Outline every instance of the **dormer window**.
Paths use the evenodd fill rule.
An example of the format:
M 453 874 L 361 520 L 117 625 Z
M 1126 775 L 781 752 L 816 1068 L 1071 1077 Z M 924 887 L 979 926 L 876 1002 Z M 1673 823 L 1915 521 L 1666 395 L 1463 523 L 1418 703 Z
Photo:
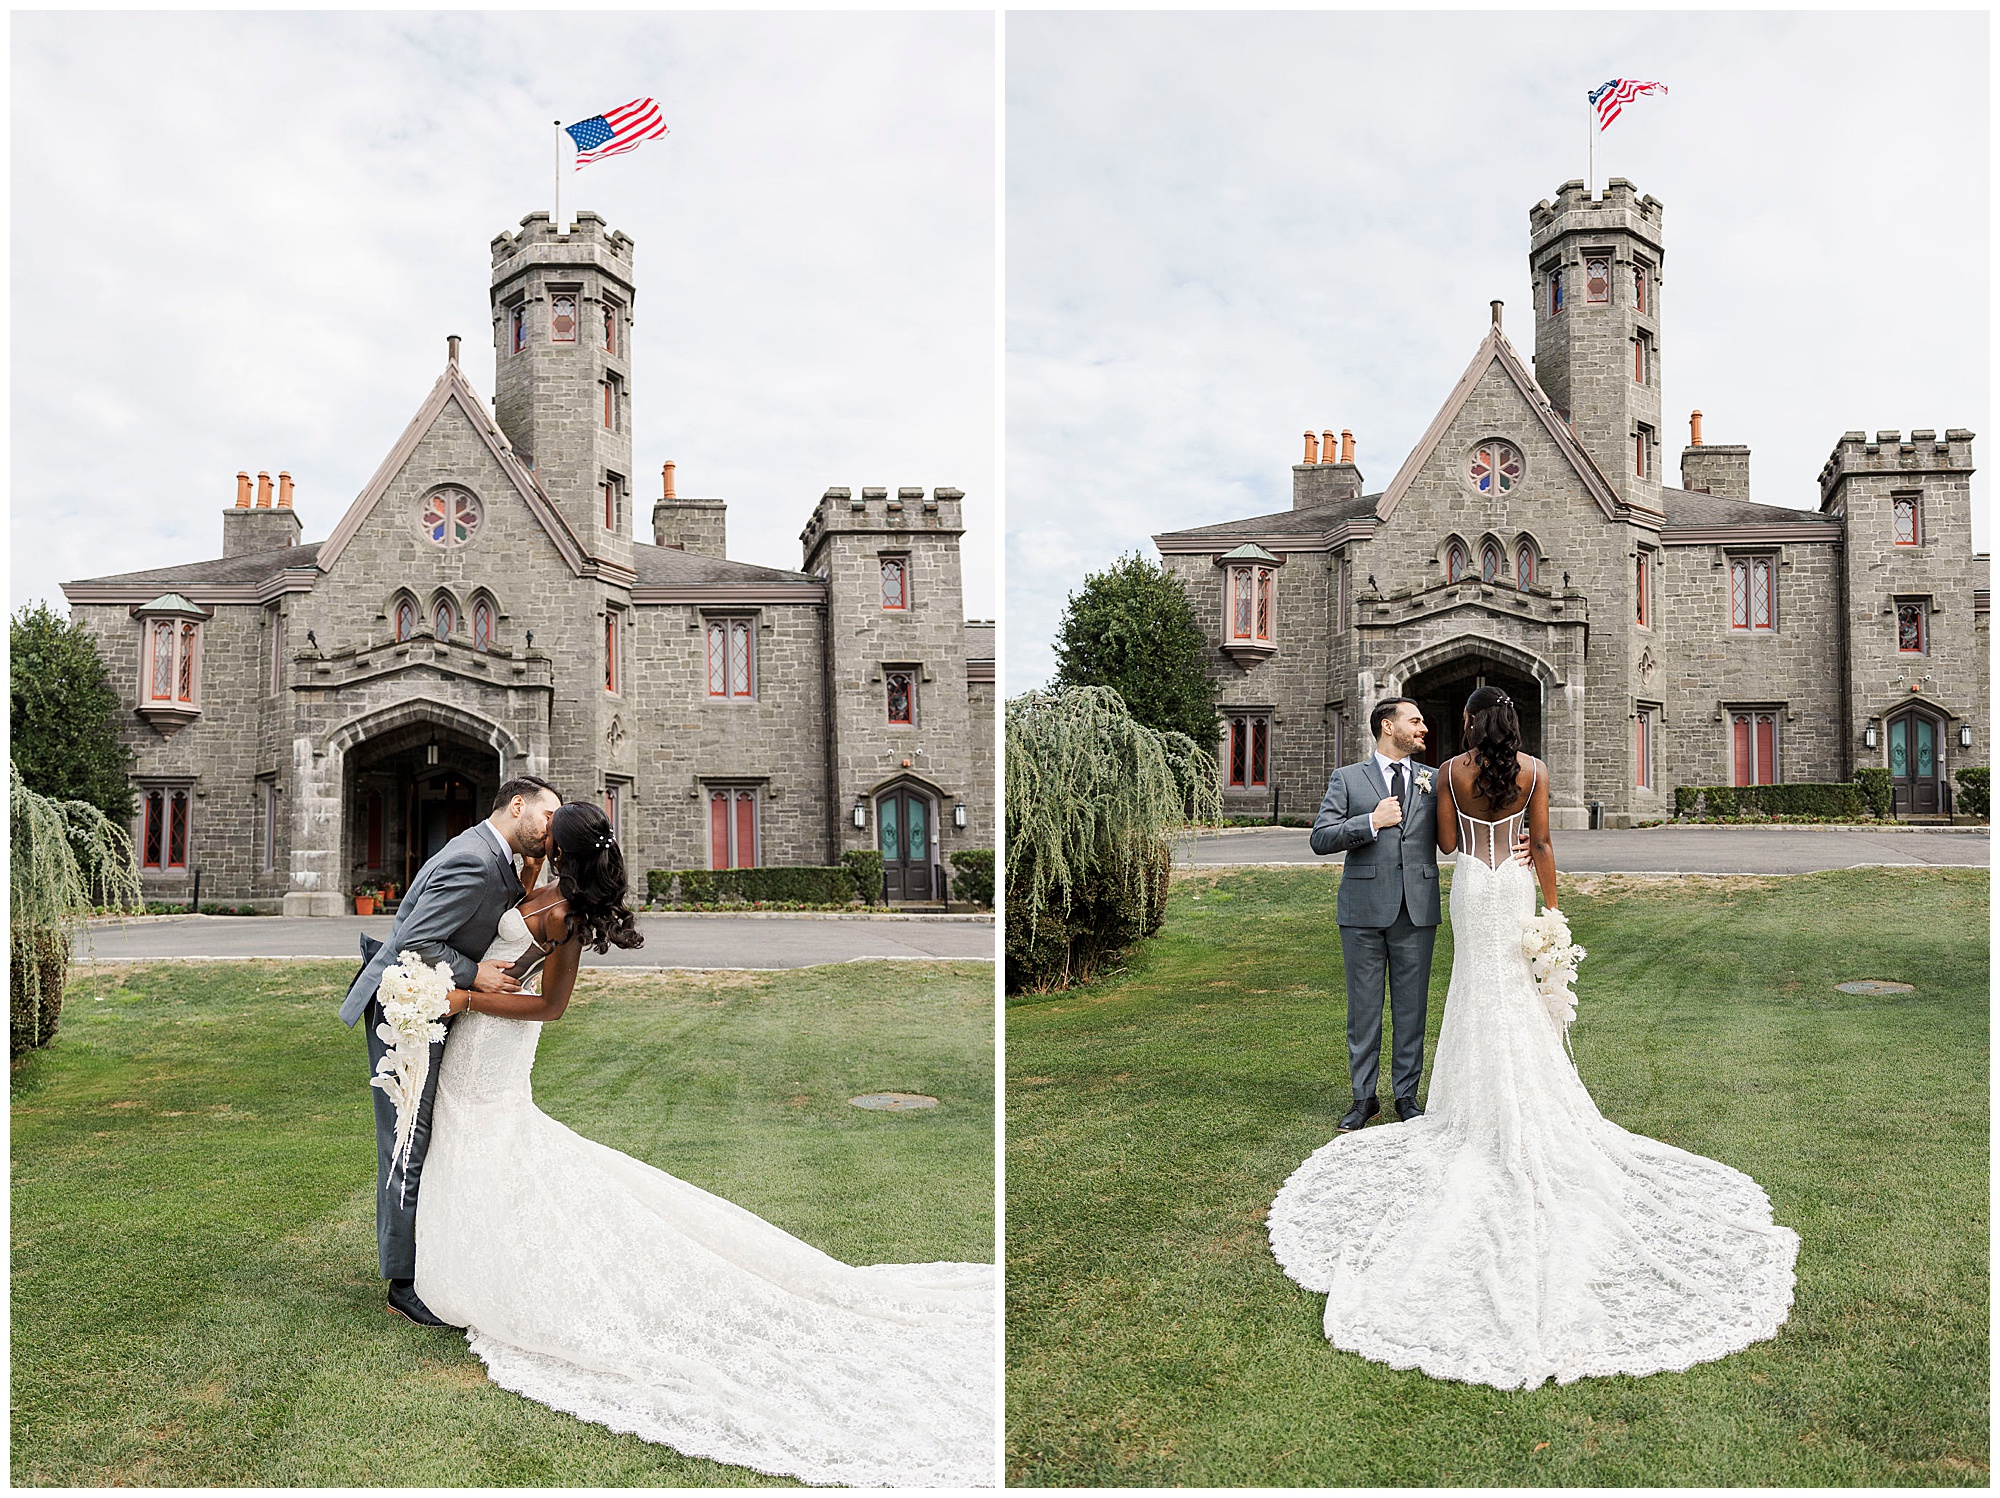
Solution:
M 577 341 L 578 325 L 577 296 L 573 293 L 562 293 L 551 296 L 551 341 L 555 343 L 573 343 Z
M 138 711 L 167 738 L 200 715 L 202 626 L 208 614 L 180 594 L 167 594 L 134 611 L 143 629 Z

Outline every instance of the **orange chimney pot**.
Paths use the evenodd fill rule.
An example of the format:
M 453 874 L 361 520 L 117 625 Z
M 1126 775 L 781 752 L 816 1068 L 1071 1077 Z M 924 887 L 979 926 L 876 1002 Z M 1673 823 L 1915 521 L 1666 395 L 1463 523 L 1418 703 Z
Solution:
M 1308 465 L 1313 465 L 1319 463 L 1318 448 L 1318 435 L 1314 432 L 1309 430 L 1304 433 L 1304 453 L 1303 462 Z
M 278 477 L 279 490 L 277 502 L 279 508 L 291 509 L 293 504 L 293 480 L 288 471 L 281 471 Z
M 1351 430 L 1343 429 L 1341 433 L 1341 441 L 1342 449 L 1340 462 L 1350 464 L 1354 462 L 1354 437 Z
M 1322 435 L 1321 451 L 1323 463 L 1334 463 L 1336 454 L 1336 434 L 1331 430 L 1327 430 Z
M 1690 419 L 1691 445 L 1696 446 L 1703 445 L 1702 420 L 1702 413 L 1699 409 L 1692 411 Z
M 270 508 L 272 503 L 272 489 L 271 480 L 268 472 L 260 471 L 258 475 L 258 484 L 256 504 L 256 508 Z
M 663 487 L 663 497 L 667 499 L 675 499 L 675 463 L 670 460 L 664 462 L 662 471 Z
M 247 508 L 251 506 L 251 480 L 248 471 L 240 471 L 237 475 L 237 491 L 235 506 L 239 508 Z

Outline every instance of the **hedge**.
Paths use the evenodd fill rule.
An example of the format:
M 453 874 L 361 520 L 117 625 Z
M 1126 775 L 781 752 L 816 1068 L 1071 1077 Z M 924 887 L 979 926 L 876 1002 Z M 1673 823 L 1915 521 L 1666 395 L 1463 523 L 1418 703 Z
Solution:
M 852 872 L 862 900 L 871 905 L 883 903 L 885 891 L 883 855 L 876 849 L 858 849 L 842 854 L 842 864 Z
M 1745 815 L 1771 817 L 1796 817 L 1851 821 L 1866 815 L 1869 804 L 1862 785 L 1856 782 L 1795 782 L 1791 783 L 1737 786 L 1680 786 L 1675 789 L 1675 817 L 1731 818 Z
M 717 870 L 650 870 L 646 878 L 649 903 L 675 905 L 706 905 L 759 902 L 840 905 L 855 903 L 859 896 L 853 869 L 845 865 L 830 867 L 782 867 Z
M 952 853 L 951 860 L 955 873 L 951 883 L 951 893 L 958 900 L 987 907 L 992 907 L 995 883 L 995 855 L 993 850 L 966 850 Z
M 1985 818 L 1989 815 L 1989 784 L 1990 766 L 1966 766 L 1956 770 L 1953 774 L 1960 787 L 1956 809 L 1960 814 Z
M 1893 817 L 1893 779 L 1889 770 L 1880 766 L 1858 769 L 1853 778 L 1860 784 L 1871 814 L 1884 820 Z

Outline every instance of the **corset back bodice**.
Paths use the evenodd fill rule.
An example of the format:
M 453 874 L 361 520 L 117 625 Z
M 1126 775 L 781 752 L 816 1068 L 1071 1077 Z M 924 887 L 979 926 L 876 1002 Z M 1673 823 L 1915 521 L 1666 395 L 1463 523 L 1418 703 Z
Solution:
M 1476 948 L 1488 957 L 1526 963 L 1520 952 L 1521 922 L 1535 911 L 1535 880 L 1532 868 L 1513 862 L 1512 849 L 1524 823 L 1539 775 L 1534 771 L 1527 798 L 1519 809 L 1495 821 L 1473 817 L 1461 808 L 1456 810 L 1459 846 L 1451 889 L 1451 918 L 1454 942 L 1462 950 Z

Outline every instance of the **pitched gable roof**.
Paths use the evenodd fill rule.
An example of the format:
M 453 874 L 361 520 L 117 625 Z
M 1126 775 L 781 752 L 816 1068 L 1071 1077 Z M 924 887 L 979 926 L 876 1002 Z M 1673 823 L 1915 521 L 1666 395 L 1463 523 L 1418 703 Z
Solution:
M 447 407 L 456 403 L 574 573 L 581 576 L 585 570 L 586 552 L 580 539 L 520 460 L 453 358 L 399 439 L 326 540 L 319 545 L 318 564 L 321 571 L 329 571 L 423 439 Z
M 1498 363 L 1608 518 L 1619 519 L 1630 510 L 1571 430 L 1496 324 L 1490 331 L 1436 417 L 1406 459 L 1376 505 L 1376 518 L 1387 521 L 1491 366 Z

